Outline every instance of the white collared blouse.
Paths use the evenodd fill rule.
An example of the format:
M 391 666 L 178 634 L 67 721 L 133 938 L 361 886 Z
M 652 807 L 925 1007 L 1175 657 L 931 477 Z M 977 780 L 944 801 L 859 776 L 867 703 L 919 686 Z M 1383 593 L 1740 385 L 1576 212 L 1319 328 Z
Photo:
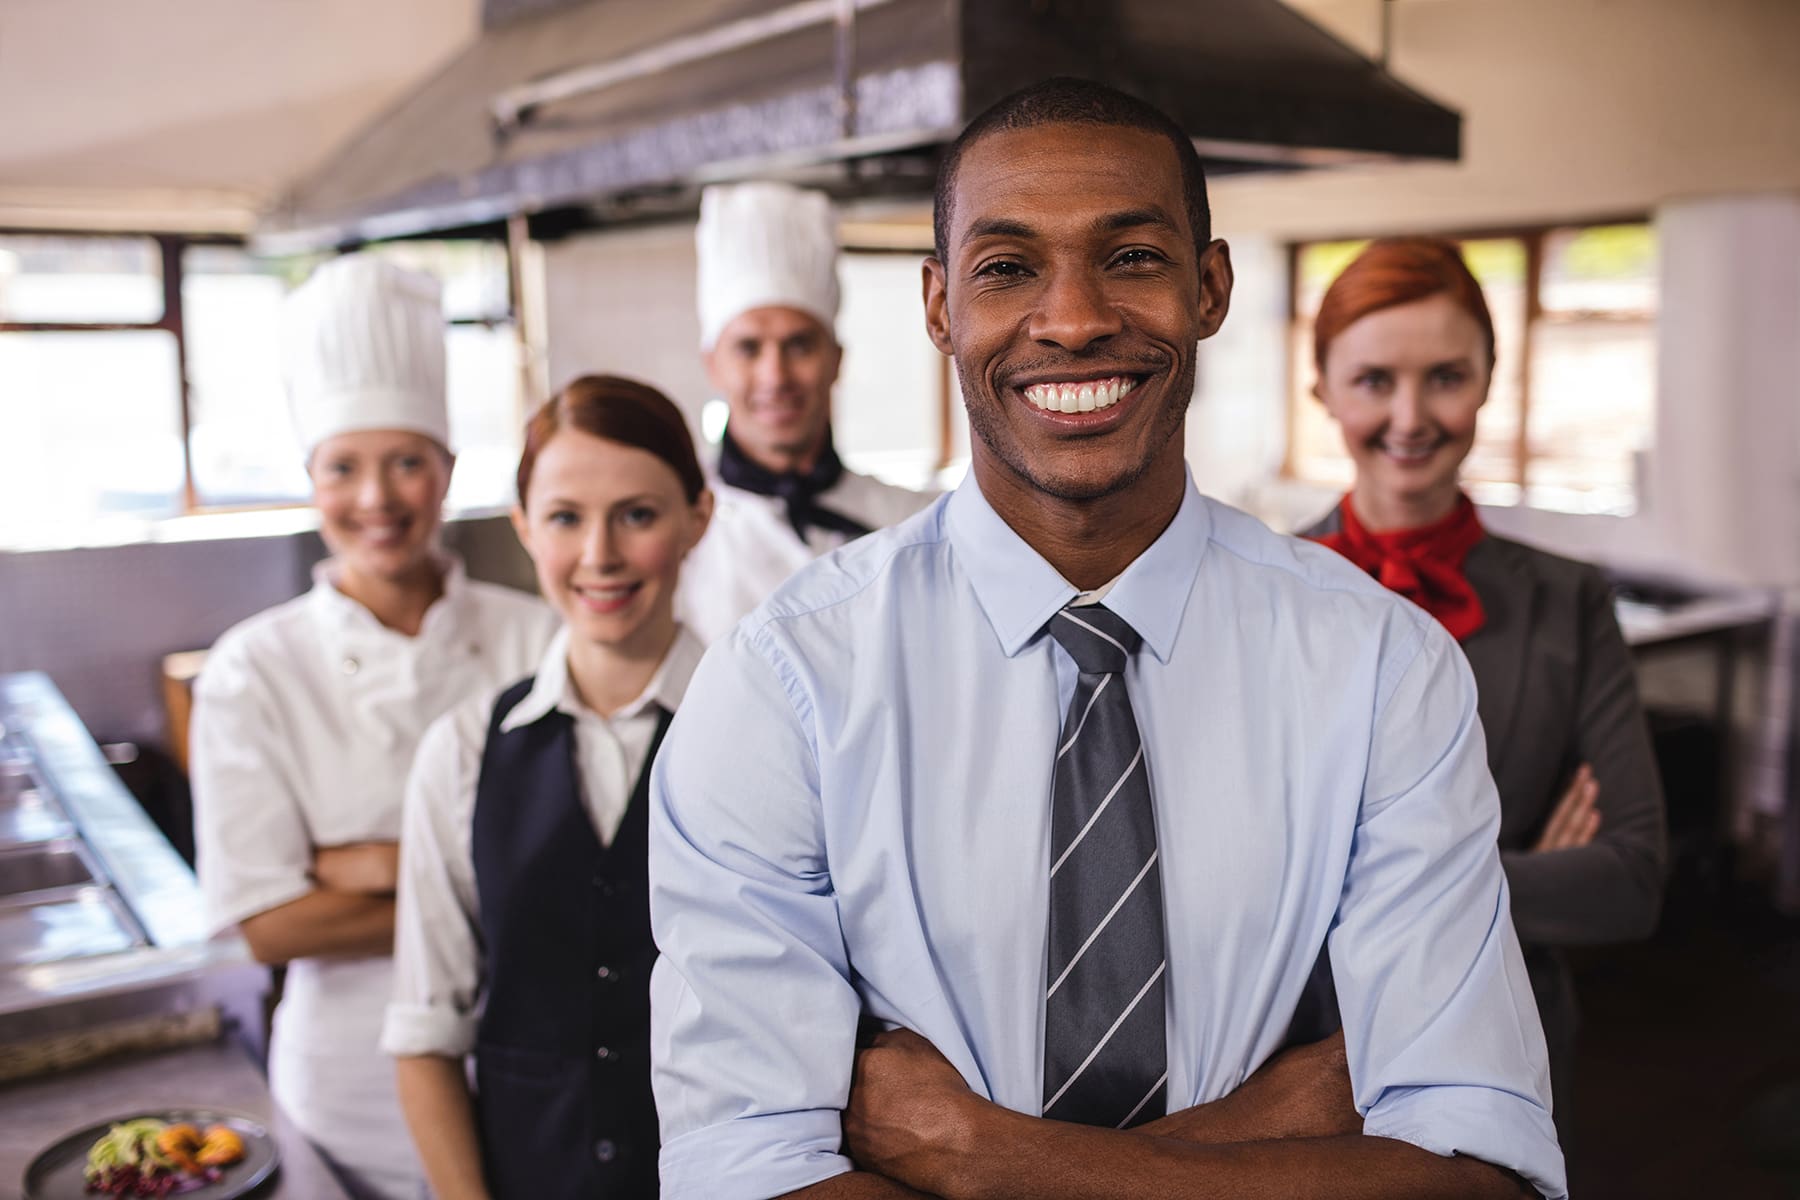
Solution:
M 479 908 L 473 860 L 472 832 L 480 767 L 499 688 L 458 706 L 435 723 L 425 735 L 407 788 L 403 832 L 394 989 L 383 1028 L 382 1047 L 388 1054 L 462 1056 L 473 1049 L 483 977 Z M 612 716 L 600 716 L 580 702 L 567 670 L 568 631 L 565 626 L 546 649 L 529 692 L 502 721 L 502 733 L 528 725 L 555 711 L 573 717 L 577 779 L 584 807 L 602 844 L 611 844 L 647 759 L 660 710 L 675 711 L 703 652 L 702 643 L 684 626 L 643 693 Z

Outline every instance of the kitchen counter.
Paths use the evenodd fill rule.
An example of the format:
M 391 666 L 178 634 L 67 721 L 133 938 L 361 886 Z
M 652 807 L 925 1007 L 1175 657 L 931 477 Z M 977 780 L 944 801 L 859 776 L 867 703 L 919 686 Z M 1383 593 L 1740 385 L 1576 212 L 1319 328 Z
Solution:
M 1628 645 L 1635 648 L 1735 633 L 1763 628 L 1778 615 L 1780 608 L 1777 593 L 1765 590 L 1746 590 L 1737 592 L 1700 596 L 1679 604 L 1652 605 L 1628 600 L 1618 601 L 1616 611 L 1622 633 Z
M 238 1111 L 268 1126 L 280 1150 L 280 1169 L 272 1180 L 254 1193 L 258 1200 L 349 1200 L 321 1158 L 275 1106 L 263 1076 L 246 1052 L 227 1036 L 211 1042 L 101 1062 L 0 1087 L 0 1196 L 22 1185 L 25 1169 L 40 1151 L 83 1126 L 172 1107 L 215 1107 Z
M 51 1039 L 65 1041 L 89 1031 L 216 1009 L 236 1015 L 242 1028 L 257 1028 L 266 976 L 236 934 L 209 938 L 199 889 L 193 873 L 121 784 L 78 719 L 46 675 L 31 672 L 0 676 L 0 1080 L 14 1079 Z

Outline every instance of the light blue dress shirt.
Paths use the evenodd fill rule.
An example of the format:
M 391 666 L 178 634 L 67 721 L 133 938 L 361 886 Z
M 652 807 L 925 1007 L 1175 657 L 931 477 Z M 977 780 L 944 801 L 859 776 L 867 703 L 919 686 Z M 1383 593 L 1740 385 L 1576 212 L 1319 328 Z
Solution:
M 1076 667 L 1042 627 L 1077 591 L 992 511 L 973 479 L 905 524 L 862 539 L 803 570 L 703 659 L 653 771 L 650 852 L 653 930 L 662 952 L 652 982 L 654 1083 L 661 1120 L 663 1196 L 728 1200 L 777 1196 L 852 1168 L 839 1151 L 859 1014 L 914 1029 L 939 1049 L 978 1093 L 1019 1112 L 1040 1113 L 1052 766 Z M 1329 550 L 1282 536 L 1195 491 L 1191 479 L 1176 518 L 1113 584 L 1105 602 L 1144 638 L 1125 676 L 1146 750 L 1162 858 L 1168 971 L 1168 1101 L 1174 1110 L 1227 1096 L 1279 1048 L 1310 969 L 1328 935 L 1355 1096 L 1367 1132 L 1513 1167 L 1550 1197 L 1566 1190 L 1551 1116 L 1545 1050 L 1495 844 L 1499 815 L 1466 662 L 1442 627 Z

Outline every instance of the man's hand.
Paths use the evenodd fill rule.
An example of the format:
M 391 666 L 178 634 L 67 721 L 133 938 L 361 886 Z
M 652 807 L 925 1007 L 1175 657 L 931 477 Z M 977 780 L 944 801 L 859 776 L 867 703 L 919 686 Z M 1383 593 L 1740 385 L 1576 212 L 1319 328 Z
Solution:
M 929 1193 L 942 1193 L 957 1154 L 972 1150 L 978 1141 L 975 1126 L 982 1109 L 993 1107 L 970 1090 L 959 1072 L 936 1048 L 916 1033 L 902 1028 L 878 1034 L 855 1058 L 849 1102 L 842 1117 L 847 1151 L 859 1167 Z
M 398 877 L 398 843 L 391 841 L 371 841 L 316 849 L 311 874 L 322 887 L 334 891 L 377 896 L 391 896 L 396 892 Z

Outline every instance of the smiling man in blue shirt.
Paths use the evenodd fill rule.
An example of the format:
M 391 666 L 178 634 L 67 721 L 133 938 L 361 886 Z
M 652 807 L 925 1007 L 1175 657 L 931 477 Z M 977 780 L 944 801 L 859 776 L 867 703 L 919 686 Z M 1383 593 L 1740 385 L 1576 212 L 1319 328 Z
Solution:
M 654 771 L 651 850 L 653 925 L 662 954 L 653 982 L 653 1044 L 665 1197 L 1354 1197 L 1562 1195 L 1563 1166 L 1550 1119 L 1544 1050 L 1494 843 L 1498 817 L 1467 666 L 1442 628 L 1329 552 L 1279 536 L 1195 491 L 1181 454 L 1197 344 L 1224 320 L 1232 279 L 1226 246 L 1210 238 L 1201 168 L 1188 140 L 1156 110 L 1097 85 L 1060 80 L 1008 98 L 969 127 L 944 164 L 924 296 L 929 335 L 957 363 L 973 430 L 973 470 L 961 489 L 907 523 L 857 542 L 802 572 L 714 648 L 700 667 Z M 1321 944 L 1337 977 L 1353 1110 L 1329 1104 L 1329 1061 L 1276 1054 Z M 858 1049 L 858 1023 L 888 1030 Z

